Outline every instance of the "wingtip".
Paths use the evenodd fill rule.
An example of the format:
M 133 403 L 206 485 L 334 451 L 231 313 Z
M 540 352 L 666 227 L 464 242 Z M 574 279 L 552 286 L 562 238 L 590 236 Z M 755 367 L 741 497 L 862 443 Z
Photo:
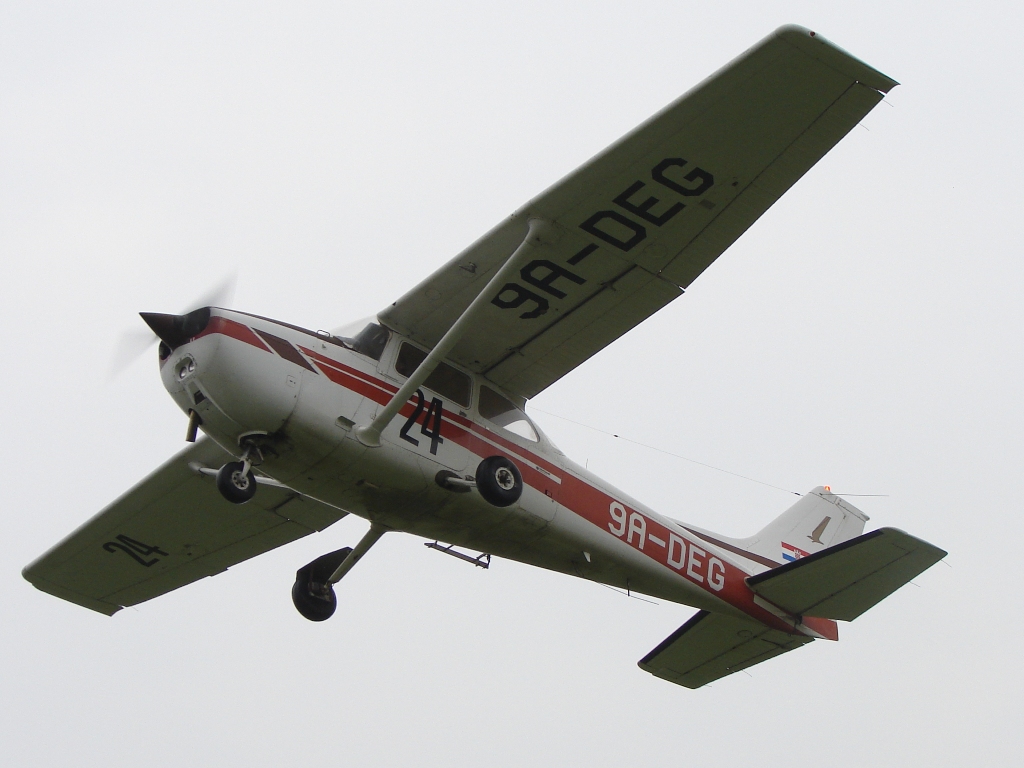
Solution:
M 882 93 L 887 93 L 899 83 L 815 31 L 796 24 L 785 24 L 774 31 L 773 37 L 782 40 L 851 77 L 861 83 Z

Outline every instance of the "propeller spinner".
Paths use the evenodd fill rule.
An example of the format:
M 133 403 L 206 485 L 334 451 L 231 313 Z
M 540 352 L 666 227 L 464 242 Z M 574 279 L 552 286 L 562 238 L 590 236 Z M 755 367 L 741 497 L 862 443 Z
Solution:
M 167 347 L 160 350 L 161 359 L 165 358 L 169 351 L 182 344 L 189 338 L 200 333 L 209 321 L 211 307 L 227 307 L 232 303 L 237 277 L 233 275 L 189 305 L 185 312 L 179 315 L 144 312 L 140 314 L 153 333 L 140 330 L 124 332 L 118 341 L 110 366 L 110 377 L 114 376 L 126 368 L 147 350 L 155 341 L 160 340 Z
M 170 351 L 183 344 L 203 331 L 208 324 L 211 316 L 211 307 L 204 307 L 182 315 L 177 315 L 143 312 L 139 314 L 161 341 L 160 358 L 164 359 Z

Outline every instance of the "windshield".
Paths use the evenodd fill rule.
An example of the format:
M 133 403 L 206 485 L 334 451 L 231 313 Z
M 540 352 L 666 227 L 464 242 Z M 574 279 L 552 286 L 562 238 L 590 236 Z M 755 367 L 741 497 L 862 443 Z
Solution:
M 338 339 L 347 347 L 374 360 L 379 361 L 390 337 L 390 332 L 372 319 L 364 319 L 343 327 L 333 332 L 334 337 Z
M 483 384 L 480 389 L 478 409 L 481 416 L 502 429 L 532 442 L 539 442 L 539 437 L 537 431 L 524 412 L 503 396 Z

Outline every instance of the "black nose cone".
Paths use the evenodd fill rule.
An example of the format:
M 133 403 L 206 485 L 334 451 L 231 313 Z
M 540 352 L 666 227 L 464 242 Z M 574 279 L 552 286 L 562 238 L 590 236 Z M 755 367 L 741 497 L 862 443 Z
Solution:
M 201 333 L 208 325 L 211 315 L 210 308 L 206 307 L 181 315 L 140 312 L 141 317 L 153 331 L 159 339 L 171 349 L 182 345 Z

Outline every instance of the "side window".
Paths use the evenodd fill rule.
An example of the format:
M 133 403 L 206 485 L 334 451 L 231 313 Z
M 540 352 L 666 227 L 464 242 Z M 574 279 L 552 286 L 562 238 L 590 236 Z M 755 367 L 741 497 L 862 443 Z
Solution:
M 532 442 L 538 442 L 539 438 L 533 426 L 524 413 L 506 398 L 483 384 L 480 388 L 478 410 L 481 416 L 501 428 Z
M 453 401 L 465 407 L 469 407 L 471 392 L 471 381 L 469 376 L 442 362 L 437 367 L 424 382 L 424 386 Z M 426 357 L 426 353 L 409 343 L 402 343 L 395 364 L 395 371 L 401 375 L 407 377 L 411 375 Z

